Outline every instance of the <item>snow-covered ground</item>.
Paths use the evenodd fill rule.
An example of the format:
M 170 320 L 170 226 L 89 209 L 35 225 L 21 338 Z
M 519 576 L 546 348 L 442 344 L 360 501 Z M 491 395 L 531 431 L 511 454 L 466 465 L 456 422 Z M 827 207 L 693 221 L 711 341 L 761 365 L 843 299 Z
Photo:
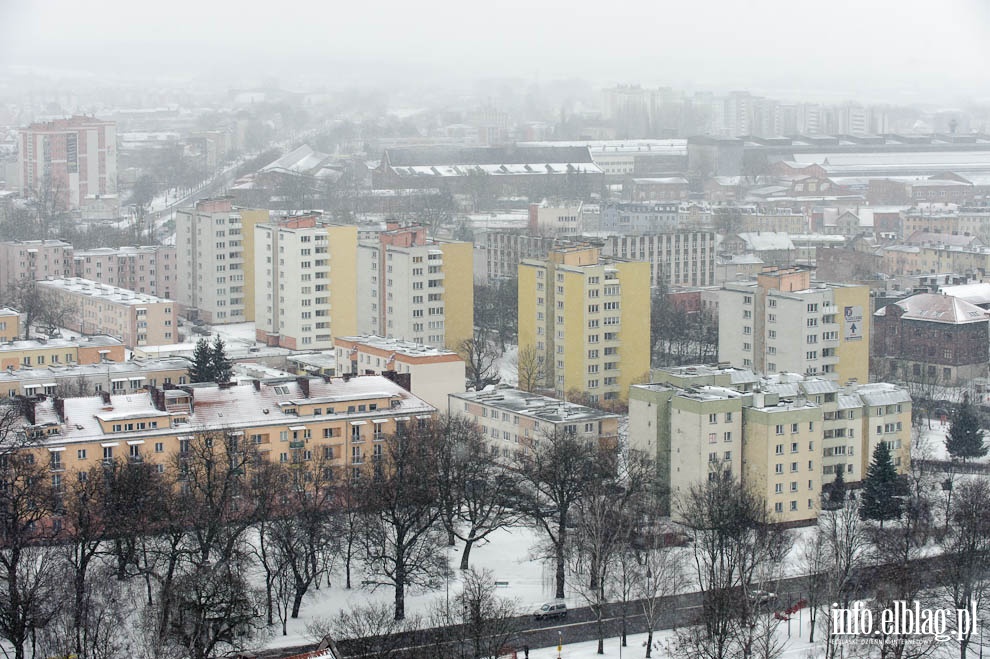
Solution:
M 513 344 L 507 344 L 505 351 L 499 359 L 498 364 L 498 371 L 501 378 L 501 383 L 513 386 L 518 385 L 518 366 L 517 362 L 518 352 L 518 346 Z
M 951 424 L 947 422 L 943 422 L 939 419 L 931 419 L 923 422 L 922 429 L 918 441 L 919 445 L 913 452 L 914 457 L 936 460 L 946 460 L 950 459 L 945 443 Z M 990 454 L 981 458 L 971 459 L 969 462 L 990 463 Z M 984 441 L 987 442 L 987 432 L 984 430 Z
M 620 637 L 604 639 L 604 654 L 597 655 L 597 641 L 591 641 L 568 644 L 565 637 L 559 653 L 556 646 L 529 650 L 530 659 L 555 659 L 559 656 L 563 659 L 621 659 L 625 657 L 629 659 L 645 657 L 647 633 L 630 635 L 627 638 L 627 647 L 622 648 Z M 783 652 L 779 656 L 783 659 L 802 659 L 824 655 L 823 648 L 806 640 L 808 629 L 804 631 L 803 638 L 798 637 L 796 626 L 792 626 L 791 638 L 787 638 L 786 623 L 782 623 L 777 634 L 785 644 Z M 666 659 L 672 655 L 671 648 L 674 641 L 674 631 L 665 630 L 654 633 L 652 658 Z M 524 659 L 522 652 L 517 652 L 517 659 Z M 807 619 L 803 627 L 807 628 Z
M 210 326 L 212 334 L 219 334 L 226 343 L 236 342 L 241 343 L 246 343 L 252 345 L 256 345 L 255 322 L 244 322 L 235 324 L 215 325 Z
M 532 551 L 539 539 L 532 529 L 518 527 L 496 532 L 490 536 L 490 542 L 478 544 L 471 550 L 471 567 L 491 570 L 494 580 L 508 584 L 498 588 L 499 595 L 515 602 L 521 614 L 535 609 L 542 603 L 553 598 L 553 565 L 533 556 Z M 304 602 L 298 619 L 288 621 L 287 636 L 280 635 L 280 629 L 268 641 L 267 647 L 281 647 L 316 642 L 307 635 L 306 626 L 310 621 L 334 618 L 339 612 L 373 602 L 391 604 L 394 600 L 393 589 L 385 587 L 374 590 L 360 586 L 364 578 L 359 565 L 352 572 L 353 590 L 344 589 L 343 564 L 338 562 L 329 588 L 324 585 L 320 590 L 311 590 Z M 458 569 L 463 542 L 448 550 L 449 580 L 436 591 L 407 590 L 406 607 L 407 617 L 419 616 L 428 617 L 433 606 L 445 602 L 448 595 L 452 600 L 460 591 L 460 574 Z M 567 598 L 569 606 L 575 607 L 584 605 L 574 596 Z

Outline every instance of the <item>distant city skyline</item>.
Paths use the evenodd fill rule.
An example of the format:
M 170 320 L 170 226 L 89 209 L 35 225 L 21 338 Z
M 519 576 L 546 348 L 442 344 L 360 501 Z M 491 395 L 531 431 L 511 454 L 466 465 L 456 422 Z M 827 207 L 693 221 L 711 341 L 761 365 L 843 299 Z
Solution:
M 259 11 L 225 0 L 200 4 L 184 0 L 152 7 L 114 0 L 93 4 L 54 0 L 0 6 L 0 70 L 22 67 L 93 74 L 100 78 L 159 80 L 208 76 L 242 83 L 274 76 L 282 81 L 325 80 L 326 87 L 458 84 L 484 78 L 516 78 L 529 81 L 579 77 L 599 86 L 627 83 L 721 92 L 739 88 L 781 99 L 910 103 L 956 106 L 990 100 L 990 76 L 980 64 L 987 55 L 988 9 L 975 0 L 947 0 L 936 7 L 918 0 L 864 3 L 839 0 L 818 11 L 799 3 L 771 0 L 758 3 L 716 2 L 677 5 L 635 1 L 589 4 L 511 0 L 480 6 L 444 0 L 415 4 L 387 1 L 371 4 L 305 3 Z

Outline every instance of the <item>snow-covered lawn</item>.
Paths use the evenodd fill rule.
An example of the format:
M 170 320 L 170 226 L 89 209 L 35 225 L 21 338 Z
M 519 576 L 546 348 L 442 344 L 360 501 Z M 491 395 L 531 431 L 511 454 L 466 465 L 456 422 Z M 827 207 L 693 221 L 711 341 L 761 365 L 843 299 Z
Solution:
M 532 529 L 518 527 L 495 532 L 490 538 L 490 542 L 477 544 L 471 551 L 471 567 L 490 570 L 497 582 L 507 582 L 507 586 L 499 587 L 499 595 L 515 601 L 520 614 L 531 611 L 543 602 L 553 599 L 553 565 L 533 557 L 531 551 L 539 539 Z M 393 603 L 393 588 L 383 587 L 373 590 L 360 586 L 364 578 L 359 564 L 352 569 L 352 591 L 344 589 L 343 563 L 338 563 L 329 588 L 324 585 L 320 590 L 311 590 L 302 606 L 299 619 L 288 621 L 288 636 L 282 636 L 278 627 L 275 635 L 268 640 L 267 647 L 281 647 L 316 642 L 307 635 L 306 624 L 314 620 L 333 618 L 341 611 L 374 602 Z M 433 606 L 444 602 L 449 595 L 452 601 L 460 591 L 460 574 L 458 568 L 463 543 L 459 543 L 448 551 L 449 581 L 435 591 L 407 590 L 406 606 L 407 618 L 419 616 L 427 619 Z M 576 597 L 567 597 L 568 605 L 574 607 L 583 606 Z
M 950 429 L 951 423 L 933 419 L 923 421 L 920 436 L 918 440 L 919 444 L 913 452 L 913 456 L 925 459 L 940 460 L 949 460 L 950 457 L 946 448 L 945 441 Z M 990 453 L 986 456 L 969 460 L 973 462 L 990 463 Z M 987 441 L 987 433 L 984 429 L 984 441 Z
M 212 334 L 219 334 L 226 343 L 238 342 L 236 343 L 246 343 L 252 346 L 256 344 L 255 322 L 245 322 L 243 323 L 215 325 L 210 326 Z

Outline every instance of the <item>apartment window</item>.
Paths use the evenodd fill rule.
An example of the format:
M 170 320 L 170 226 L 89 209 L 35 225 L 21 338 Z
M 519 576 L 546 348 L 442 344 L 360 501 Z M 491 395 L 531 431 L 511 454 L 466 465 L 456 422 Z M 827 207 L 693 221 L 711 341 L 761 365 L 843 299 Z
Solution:
M 799 431 L 799 424 L 797 423 L 792 423 L 791 426 L 791 433 L 798 433 Z
M 799 466 L 797 462 L 792 462 L 791 465 L 791 469 L 790 467 L 791 472 L 798 472 L 799 468 Z
M 710 424 L 714 424 L 718 422 L 717 419 L 717 413 L 710 413 L 708 419 Z
M 791 483 L 790 481 L 790 491 L 793 492 L 797 492 L 798 490 L 798 484 L 796 481 L 792 481 Z
M 783 491 L 783 486 L 781 483 L 777 483 L 776 485 L 775 483 L 775 494 L 781 494 Z
M 783 513 L 783 503 L 781 502 L 776 502 L 774 505 L 774 509 L 775 513 Z
M 778 455 L 782 455 L 784 452 L 784 445 L 782 444 L 777 444 L 775 448 L 775 453 Z
M 717 433 L 709 433 L 709 444 L 713 444 L 717 442 Z
M 775 431 L 777 435 L 783 435 L 784 433 L 784 425 L 782 424 L 777 424 L 775 428 Z
M 732 433 L 729 431 L 725 431 L 727 432 L 724 432 L 723 438 L 725 442 L 731 442 L 732 440 Z
M 83 460 L 87 459 L 87 450 L 85 449 L 78 449 L 77 452 L 77 459 L 79 460 Z
M 798 504 L 796 500 L 792 500 L 790 503 L 790 511 L 797 511 L 798 509 Z
M 775 473 L 778 474 L 783 474 L 784 472 L 784 467 L 783 463 L 776 463 L 775 466 Z

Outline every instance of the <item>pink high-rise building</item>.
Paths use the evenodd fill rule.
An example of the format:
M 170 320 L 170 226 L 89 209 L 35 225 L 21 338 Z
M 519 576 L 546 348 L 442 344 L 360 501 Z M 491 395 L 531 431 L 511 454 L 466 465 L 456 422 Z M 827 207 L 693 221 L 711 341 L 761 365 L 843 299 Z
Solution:
M 18 137 L 18 164 L 21 182 L 21 193 L 25 196 L 42 197 L 53 194 L 63 209 L 76 209 L 87 196 L 117 194 L 117 162 L 116 123 L 91 117 L 75 116 L 70 118 L 32 124 L 20 130 Z

